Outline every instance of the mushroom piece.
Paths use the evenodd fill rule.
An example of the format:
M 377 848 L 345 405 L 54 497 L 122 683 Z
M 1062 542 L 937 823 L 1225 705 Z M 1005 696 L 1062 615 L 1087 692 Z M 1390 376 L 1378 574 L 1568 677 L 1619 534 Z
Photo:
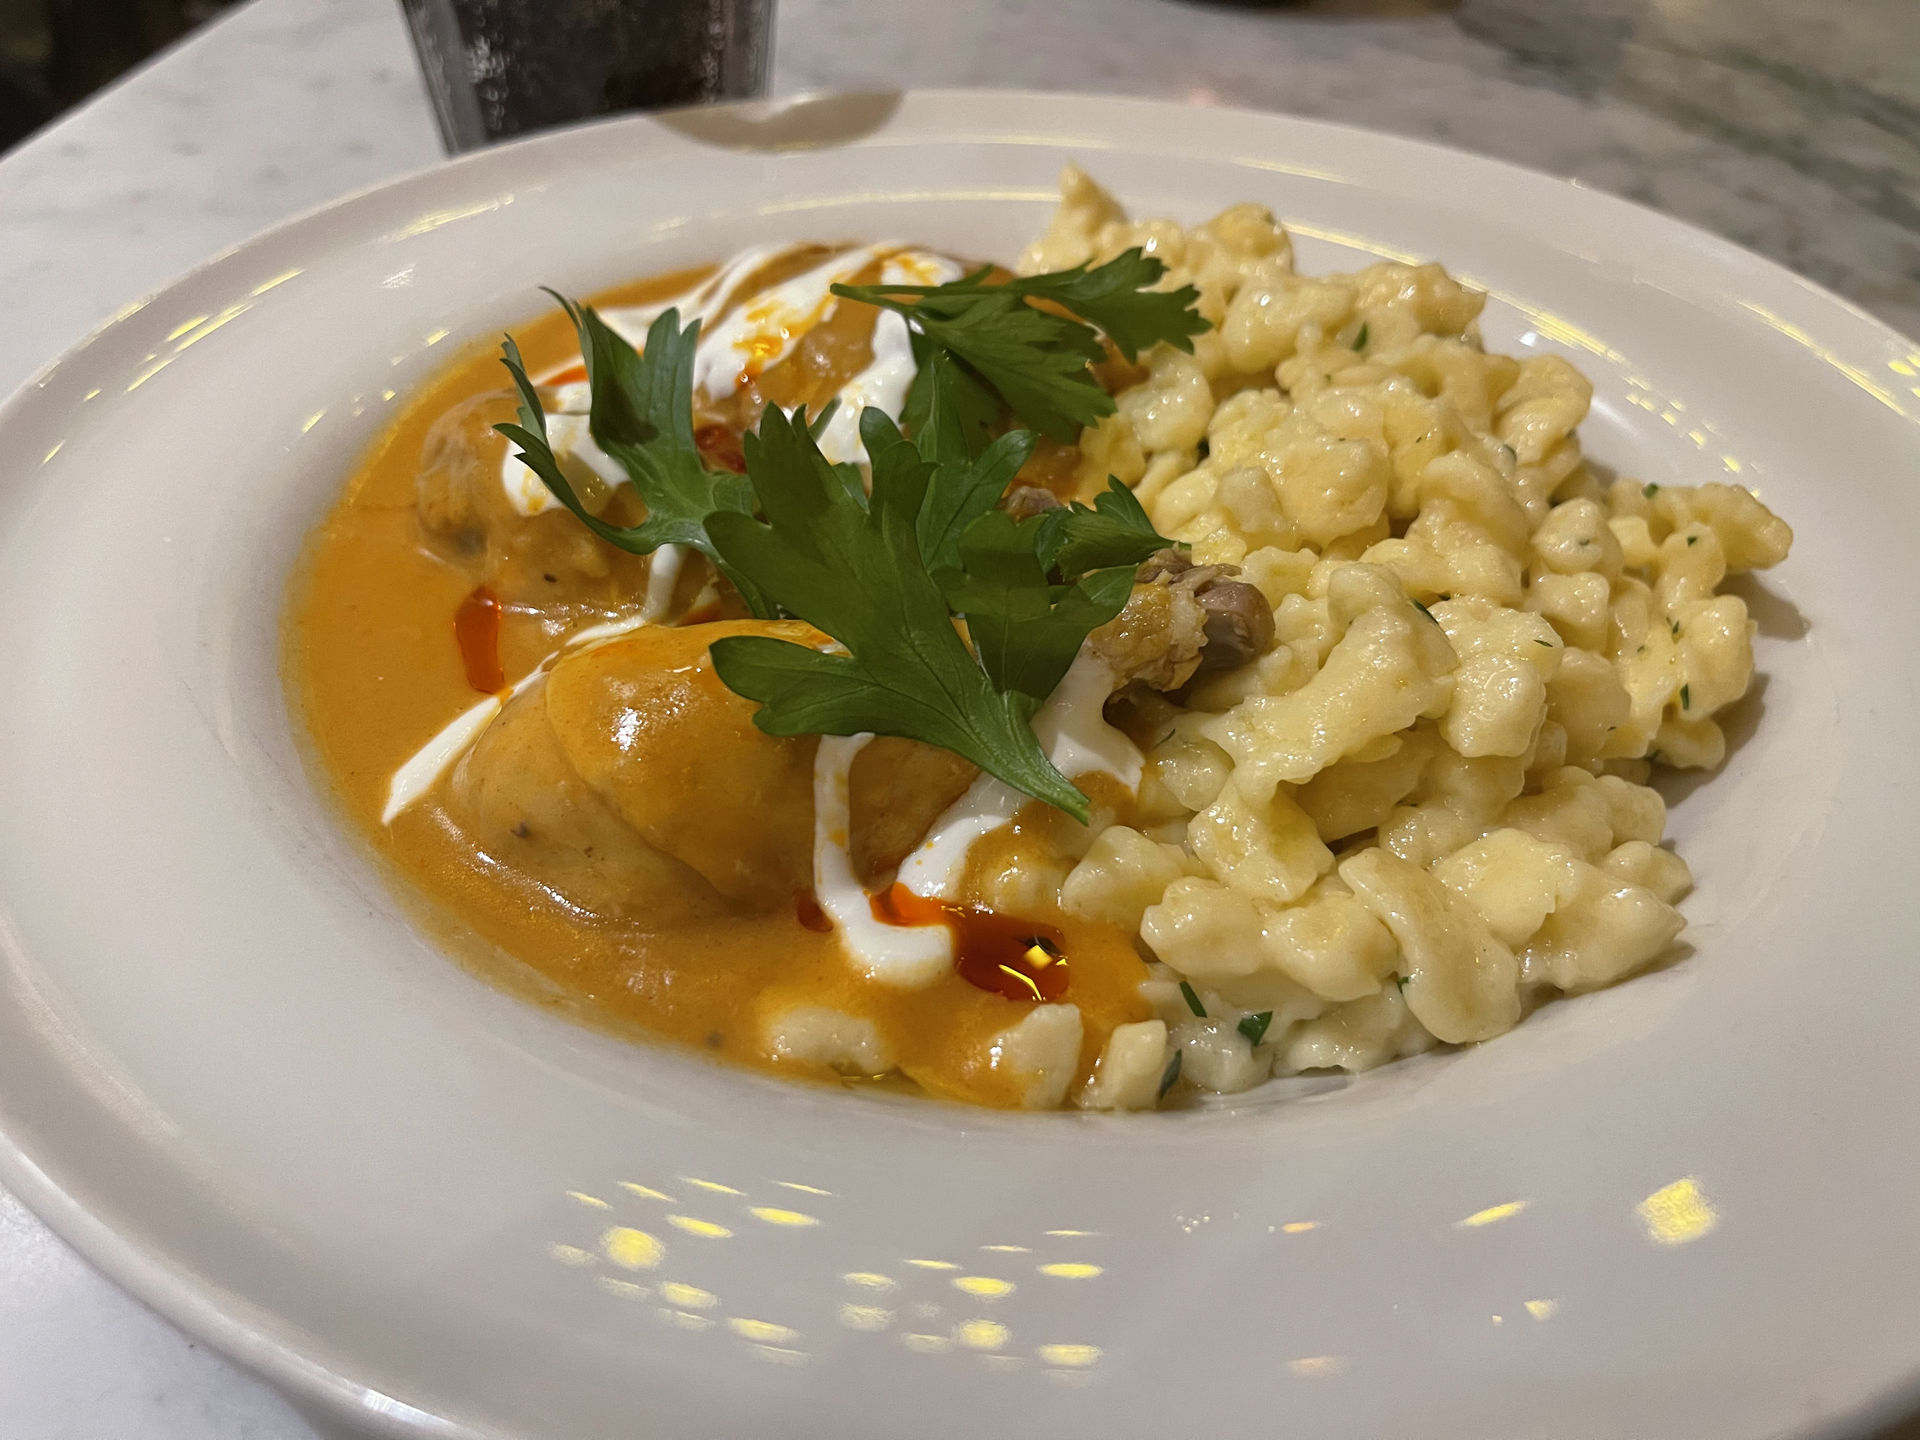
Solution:
M 1141 564 L 1127 611 L 1113 625 L 1113 639 L 1124 634 L 1130 642 L 1124 672 L 1160 690 L 1176 689 L 1196 674 L 1230 670 L 1253 660 L 1271 645 L 1275 632 L 1271 607 L 1260 589 L 1236 578 L 1237 568 L 1225 565 L 1195 566 L 1183 551 L 1167 547 Z M 1149 658 L 1141 653 L 1155 640 L 1159 642 L 1158 652 Z M 1162 615 L 1167 619 L 1156 626 L 1153 621 Z M 1193 633 L 1197 618 L 1199 635 Z

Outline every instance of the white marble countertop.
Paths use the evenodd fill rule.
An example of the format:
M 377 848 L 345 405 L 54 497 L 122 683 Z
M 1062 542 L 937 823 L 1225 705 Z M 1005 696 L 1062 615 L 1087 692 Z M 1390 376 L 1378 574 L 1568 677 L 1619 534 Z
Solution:
M 1141 94 L 1281 109 L 1421 136 L 1500 156 L 1632 197 L 1726 235 L 1823 283 L 1912 335 L 1920 332 L 1920 7 L 1911 0 L 1851 0 L 1843 7 L 1771 0 L 1321 0 L 1296 6 L 1207 6 L 1148 0 L 781 0 L 774 89 L 998 84 Z M 218 250 L 310 206 L 434 161 L 439 149 L 394 0 L 254 0 L 0 160 L 0 284 L 9 319 L 0 329 L 0 394 L 117 310 Z M 179 1333 L 101 1279 L 4 1192 L 0 1192 L 0 1435 L 7 1440 L 300 1440 L 342 1436 Z M 1920 1440 L 1919 1422 L 1877 1440 Z

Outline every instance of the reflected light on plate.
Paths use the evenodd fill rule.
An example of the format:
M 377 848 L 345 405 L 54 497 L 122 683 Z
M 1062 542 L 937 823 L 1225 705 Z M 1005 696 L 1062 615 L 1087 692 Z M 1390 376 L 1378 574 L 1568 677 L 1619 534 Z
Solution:
M 1342 1357 L 1329 1355 L 1297 1358 L 1289 1362 L 1289 1368 L 1294 1374 L 1304 1377 L 1316 1377 L 1331 1374 L 1341 1368 L 1344 1363 Z
M 1290 1234 L 1296 1234 L 1305 1233 L 1318 1228 L 1318 1222 L 1306 1221 L 1299 1221 L 1286 1223 L 1280 1227 L 1283 1233 Z
M 650 1187 L 633 1182 L 620 1182 L 621 1188 L 637 1196 L 648 1199 L 671 1203 L 673 1197 Z
M 749 1213 L 763 1222 L 778 1226 L 797 1228 L 816 1226 L 821 1223 L 818 1218 L 801 1212 L 773 1207 L 757 1206 L 750 1208 Z
M 1636 1211 L 1652 1240 L 1661 1245 L 1676 1246 L 1701 1238 L 1712 1231 L 1718 1225 L 1718 1214 L 1703 1194 L 1695 1177 L 1684 1177 L 1654 1192 L 1636 1206 Z
M 979 1276 L 962 1276 L 952 1279 L 953 1286 L 964 1293 L 980 1298 L 998 1299 L 1010 1294 L 1017 1288 L 1014 1283 L 997 1277 Z
M 882 1307 L 862 1305 L 848 1302 L 841 1305 L 838 1314 L 840 1323 L 847 1328 L 866 1333 L 878 1333 L 888 1328 L 893 1319 L 893 1312 Z
M 1537 1321 L 1543 1321 L 1552 1317 L 1557 1311 L 1559 1302 L 1552 1299 L 1535 1299 L 1524 1302 L 1524 1306 L 1531 1317 Z
M 1815 339 L 1809 332 L 1762 305 L 1749 300 L 1740 300 L 1741 307 L 1755 315 L 1776 331 L 1799 345 L 1876 400 L 1904 418 L 1913 419 L 1919 418 L 1909 411 L 1898 396 L 1881 385 L 1866 371 L 1842 358 L 1838 354 Z
M 729 1238 L 734 1234 L 730 1229 L 717 1223 L 694 1217 L 682 1215 L 671 1215 L 667 1217 L 669 1223 L 686 1233 L 703 1238 L 718 1239 Z
M 675 1281 L 662 1281 L 658 1287 L 660 1297 L 671 1305 L 686 1309 L 710 1309 L 718 1303 L 718 1298 L 714 1293 L 697 1286 Z
M 628 1270 L 653 1269 L 659 1264 L 665 1253 L 664 1246 L 652 1235 L 630 1227 L 616 1226 L 607 1230 L 601 1237 L 601 1251 L 612 1263 Z
M 683 1175 L 680 1179 L 685 1183 L 710 1192 L 737 1197 L 743 1196 L 745 1192 L 738 1189 L 721 1183 Z
M 975 1318 L 956 1327 L 955 1338 L 959 1344 L 970 1349 L 982 1351 L 993 1351 L 1003 1348 L 1011 1338 L 1011 1331 L 1004 1325 L 995 1321 Z
M 1098 1345 L 1051 1343 L 1042 1345 L 1036 1351 L 1039 1358 L 1048 1365 L 1065 1368 L 1089 1368 L 1098 1364 L 1103 1352 Z
M 1516 1200 L 1493 1206 L 1471 1214 L 1455 1222 L 1455 1228 L 1478 1228 L 1497 1223 L 1520 1213 L 1526 1208 L 1529 1202 L 1525 1200 Z
M 1103 1273 L 1103 1267 L 1095 1264 L 1075 1262 L 1060 1262 L 1041 1265 L 1038 1269 L 1040 1274 L 1051 1277 L 1066 1279 L 1085 1279 L 1095 1277 Z
M 728 1328 L 742 1338 L 762 1344 L 790 1344 L 800 1338 L 798 1332 L 789 1327 L 772 1322 L 742 1317 L 734 1317 L 727 1321 Z

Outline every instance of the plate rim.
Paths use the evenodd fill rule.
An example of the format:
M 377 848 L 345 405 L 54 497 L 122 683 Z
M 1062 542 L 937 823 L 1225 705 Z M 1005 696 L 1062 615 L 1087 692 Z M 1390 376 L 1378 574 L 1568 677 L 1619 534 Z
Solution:
M 563 152 L 589 136 L 624 130 L 643 146 L 655 141 L 675 116 L 727 112 L 764 116 L 791 107 L 878 95 L 905 102 L 1001 106 L 1004 118 L 1031 104 L 1073 102 L 1104 110 L 1212 114 L 1289 127 L 1309 138 L 1319 132 L 1442 160 L 1547 192 L 1579 191 L 1581 204 L 1651 223 L 1702 252 L 1704 262 L 1789 287 L 1817 309 L 1863 327 L 1867 336 L 1913 347 L 1917 342 L 1862 306 L 1786 266 L 1689 221 L 1569 177 L 1432 140 L 1275 110 L 1092 92 L 976 87 L 913 87 L 899 90 L 809 91 L 775 98 L 602 118 L 429 163 L 306 208 L 199 261 L 120 309 L 40 366 L 0 402 L 0 431 L 17 422 L 62 370 L 80 361 L 97 345 L 128 328 L 157 301 L 228 266 L 239 266 L 273 245 L 318 238 L 316 232 L 394 196 L 445 176 L 515 164 L 546 149 Z M 407 1440 L 428 1435 L 456 1440 L 511 1440 L 514 1433 L 414 1408 L 304 1354 L 286 1319 L 213 1285 L 149 1239 L 113 1227 L 82 1193 L 59 1178 L 57 1159 L 33 1152 L 16 1136 L 5 1094 L 0 1094 L 0 1180 L 88 1264 L 163 1317 L 291 1396 L 372 1433 Z M 1840 1440 L 1867 1435 L 1920 1409 L 1920 1367 L 1856 1410 L 1794 1433 L 1804 1440 Z M 21 948 L 0 918 L 0 945 L 19 954 Z

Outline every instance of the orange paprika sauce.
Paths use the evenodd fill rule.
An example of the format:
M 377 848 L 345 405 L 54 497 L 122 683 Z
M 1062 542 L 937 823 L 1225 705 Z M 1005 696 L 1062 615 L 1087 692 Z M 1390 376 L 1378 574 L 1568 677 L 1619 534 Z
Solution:
M 1013 919 L 965 906 L 939 906 L 889 890 L 876 901 L 906 920 L 945 924 L 955 936 L 956 968 L 924 989 L 902 990 L 870 983 L 855 969 L 811 895 L 768 913 L 734 916 L 656 933 L 583 914 L 474 848 L 431 797 L 386 826 L 379 821 L 392 772 L 482 691 L 495 692 L 529 672 L 553 646 L 553 636 L 496 601 L 422 543 L 413 494 L 425 439 L 438 417 L 475 396 L 507 389 L 492 343 L 466 353 L 410 401 L 354 467 L 339 501 L 311 539 L 290 590 L 284 621 L 284 669 L 290 702 L 304 727 L 312 771 L 393 886 L 452 956 L 489 981 L 578 1020 L 639 1040 L 666 1040 L 724 1059 L 801 1078 L 866 1083 L 768 1054 L 769 1019 L 796 1005 L 825 1005 L 873 1022 L 898 1064 L 889 1085 L 904 1077 L 928 1094 L 982 1105 L 1018 1105 L 1025 1081 L 996 1070 L 991 1042 L 1039 1003 L 1067 1000 L 1080 1007 L 1085 1029 L 1075 1083 L 1089 1075 L 1111 1029 L 1149 1014 L 1136 992 L 1147 971 L 1130 937 L 1119 929 L 1051 912 Z M 571 326 L 555 312 L 514 329 L 531 372 L 542 373 L 576 356 Z M 969 871 L 1000 866 L 1057 820 L 987 836 L 975 848 Z M 683 291 L 699 274 L 685 271 L 597 297 L 600 304 L 641 304 Z M 712 464 L 738 465 L 738 435 L 719 426 L 698 441 Z

